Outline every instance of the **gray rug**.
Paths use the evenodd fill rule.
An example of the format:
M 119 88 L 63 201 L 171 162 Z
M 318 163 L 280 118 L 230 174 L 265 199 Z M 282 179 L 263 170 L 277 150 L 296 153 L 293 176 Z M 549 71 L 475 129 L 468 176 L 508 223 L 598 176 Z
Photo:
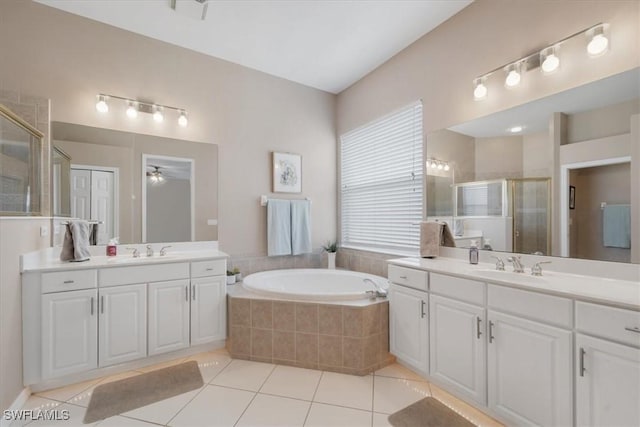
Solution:
M 434 398 L 427 397 L 389 416 L 388 420 L 392 426 L 397 427 L 474 427 L 474 424 L 470 422 Z
M 203 380 L 196 360 L 184 363 L 98 386 L 93 391 L 83 422 L 88 424 L 166 399 L 183 393 L 197 389 L 203 386 Z

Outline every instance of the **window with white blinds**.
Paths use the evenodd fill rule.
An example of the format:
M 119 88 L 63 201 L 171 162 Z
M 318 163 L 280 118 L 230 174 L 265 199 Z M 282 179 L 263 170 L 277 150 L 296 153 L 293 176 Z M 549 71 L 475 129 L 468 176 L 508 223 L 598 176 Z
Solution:
M 422 219 L 423 193 L 423 156 L 422 103 L 418 102 L 382 118 L 342 135 L 341 140 L 341 244 L 345 246 L 387 249 L 414 250 L 419 248 L 419 223 Z

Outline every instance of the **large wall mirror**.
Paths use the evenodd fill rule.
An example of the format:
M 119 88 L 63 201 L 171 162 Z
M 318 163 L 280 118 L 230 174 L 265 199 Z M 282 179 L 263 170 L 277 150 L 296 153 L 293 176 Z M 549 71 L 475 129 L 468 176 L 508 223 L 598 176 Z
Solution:
M 99 222 L 97 244 L 106 244 L 112 237 L 118 237 L 121 243 L 144 243 L 217 240 L 218 186 L 218 145 L 186 141 L 58 122 L 52 122 L 53 145 L 56 153 L 53 157 L 54 168 L 53 189 L 55 216 L 78 218 Z
M 427 218 L 449 222 L 455 235 L 456 246 L 467 247 L 474 242 L 480 247 L 487 250 L 622 262 L 640 262 L 636 247 L 640 244 L 631 237 L 639 235 L 640 220 L 632 215 L 632 207 L 640 203 L 640 184 L 632 180 L 632 166 L 640 160 L 632 157 L 633 147 L 640 143 L 640 135 L 633 133 L 632 119 L 640 114 L 640 68 L 622 73 L 497 113 L 431 133 L 427 136 L 426 157 Z

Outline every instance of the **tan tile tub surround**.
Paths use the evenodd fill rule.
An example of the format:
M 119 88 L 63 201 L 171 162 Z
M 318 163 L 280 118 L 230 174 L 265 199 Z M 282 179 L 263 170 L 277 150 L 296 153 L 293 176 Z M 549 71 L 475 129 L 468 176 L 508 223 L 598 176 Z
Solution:
M 235 358 L 280 364 L 359 375 L 365 375 L 393 362 L 394 357 L 389 354 L 389 331 L 388 300 L 379 300 L 362 306 L 273 300 L 229 295 L 229 338 L 227 342 L 228 352 Z

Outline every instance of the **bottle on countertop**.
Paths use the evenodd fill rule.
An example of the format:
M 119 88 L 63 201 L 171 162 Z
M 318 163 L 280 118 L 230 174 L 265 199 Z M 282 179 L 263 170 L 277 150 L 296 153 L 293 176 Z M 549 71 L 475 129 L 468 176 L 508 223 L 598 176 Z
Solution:
M 478 264 L 479 256 L 479 251 L 477 246 L 477 242 L 474 240 L 472 240 L 470 245 L 469 252 L 469 260 L 470 264 Z
M 490 238 L 486 238 L 484 242 L 483 248 L 481 249 L 488 250 L 493 250 L 491 244 L 491 240 Z
M 106 255 L 110 257 L 112 256 L 116 256 L 117 254 L 117 247 L 118 239 L 116 238 L 111 238 L 106 248 Z

